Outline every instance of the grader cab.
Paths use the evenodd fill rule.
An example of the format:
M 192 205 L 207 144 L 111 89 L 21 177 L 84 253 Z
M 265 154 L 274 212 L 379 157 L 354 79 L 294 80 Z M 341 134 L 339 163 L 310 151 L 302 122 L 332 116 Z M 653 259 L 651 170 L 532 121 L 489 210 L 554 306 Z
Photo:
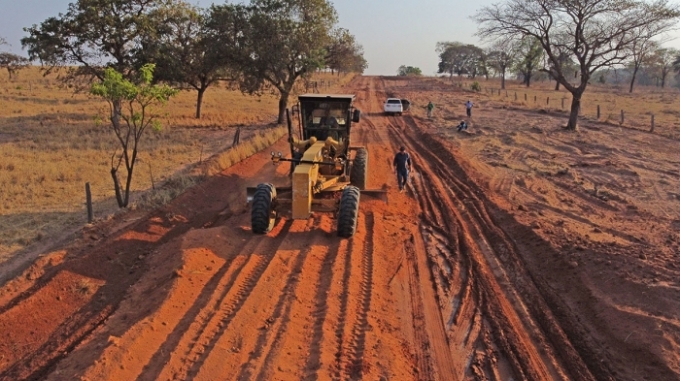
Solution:
M 337 217 L 337 235 L 343 237 L 351 237 L 356 231 L 359 208 L 360 194 L 367 192 L 385 194 L 383 190 L 366 190 L 368 170 L 368 153 L 365 147 L 351 146 L 351 137 L 352 124 L 360 121 L 360 111 L 353 107 L 354 95 L 316 94 L 299 95 L 299 104 L 293 107 L 298 120 L 298 134 L 294 133 L 290 114 L 287 109 L 290 150 L 290 158 L 280 152 L 272 152 L 272 160 L 274 164 L 290 161 L 291 169 L 291 186 L 277 187 L 270 183 L 260 184 L 256 187 L 248 188 L 248 200 L 251 204 L 251 223 L 253 233 L 264 234 L 272 229 L 278 216 L 289 212 L 292 219 L 308 219 L 313 212 L 325 212 L 334 213 Z

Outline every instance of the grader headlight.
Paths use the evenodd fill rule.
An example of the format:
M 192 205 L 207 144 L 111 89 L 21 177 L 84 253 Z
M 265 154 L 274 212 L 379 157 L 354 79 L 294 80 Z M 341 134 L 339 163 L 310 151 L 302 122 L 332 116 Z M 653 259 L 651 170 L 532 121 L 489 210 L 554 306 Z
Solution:
M 277 156 L 275 152 L 273 150 L 271 153 L 271 159 L 274 164 L 279 164 L 280 160 L 282 156 L 280 152 L 278 156 Z

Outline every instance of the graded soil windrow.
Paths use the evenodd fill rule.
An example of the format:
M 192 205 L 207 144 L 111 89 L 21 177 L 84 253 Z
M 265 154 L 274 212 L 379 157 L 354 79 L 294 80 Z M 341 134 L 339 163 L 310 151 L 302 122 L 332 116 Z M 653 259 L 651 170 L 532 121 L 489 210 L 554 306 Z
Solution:
M 363 195 L 357 233 L 352 239 L 338 239 L 332 214 L 315 214 L 307 220 L 279 219 L 271 232 L 261 237 L 250 232 L 250 211 L 245 202 L 245 188 L 264 182 L 287 186 L 288 165 L 272 166 L 268 150 L 241 162 L 180 196 L 167 206 L 148 215 L 132 214 L 83 231 L 83 238 L 43 257 L 0 290 L 0 380 L 510 380 L 679 380 L 680 301 L 677 266 L 680 223 L 678 201 L 667 193 L 680 185 L 676 140 L 634 131 L 623 137 L 610 127 L 584 121 L 579 132 L 564 132 L 559 125 L 565 115 L 510 109 L 507 105 L 450 85 L 438 79 L 357 77 L 345 92 L 355 93 L 364 119 L 353 127 L 352 144 L 366 146 L 369 152 L 369 188 L 388 189 L 387 203 Z M 410 152 L 414 166 L 407 192 L 398 193 L 391 164 L 394 153 L 403 144 Z M 387 96 L 408 97 L 416 106 L 402 116 L 382 116 L 382 105 Z M 468 97 L 477 103 L 468 131 L 454 132 Z M 421 106 L 436 99 L 435 118 L 427 119 Z M 272 149 L 285 152 L 288 144 L 283 139 Z

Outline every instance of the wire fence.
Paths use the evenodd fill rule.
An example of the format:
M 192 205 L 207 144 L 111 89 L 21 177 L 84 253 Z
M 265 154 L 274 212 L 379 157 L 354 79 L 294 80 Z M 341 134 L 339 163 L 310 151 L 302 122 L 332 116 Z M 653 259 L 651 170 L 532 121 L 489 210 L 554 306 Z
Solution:
M 680 112 L 667 108 L 658 110 L 658 114 L 650 110 L 642 113 L 626 108 L 625 102 L 617 102 L 612 95 L 611 99 L 605 99 L 601 102 L 582 100 L 579 112 L 579 119 L 592 120 L 608 125 L 648 132 L 674 139 L 680 139 Z M 568 93 L 556 91 L 549 95 L 539 90 L 530 91 L 523 91 L 515 89 L 504 89 L 489 86 L 483 87 L 473 82 L 454 82 L 453 86 L 487 95 L 491 99 L 510 104 L 515 107 L 538 110 L 550 113 L 568 114 L 571 109 L 572 98 Z M 677 94 L 668 92 L 670 100 L 666 99 L 663 103 L 677 103 Z M 645 102 L 640 94 L 639 103 L 644 104 Z

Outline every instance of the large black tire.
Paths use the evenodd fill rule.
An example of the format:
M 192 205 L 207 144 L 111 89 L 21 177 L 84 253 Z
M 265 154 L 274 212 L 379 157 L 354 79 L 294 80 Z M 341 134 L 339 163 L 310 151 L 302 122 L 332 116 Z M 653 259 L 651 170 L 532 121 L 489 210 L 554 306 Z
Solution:
M 350 176 L 350 183 L 355 186 L 362 190 L 366 189 L 368 169 L 368 153 L 366 149 L 362 148 L 357 150 L 351 169 Z
M 276 198 L 276 190 L 274 185 L 267 183 L 258 185 L 253 197 L 251 212 L 251 224 L 253 233 L 258 234 L 264 234 L 272 230 L 275 222 L 276 215 L 272 207 L 273 203 Z
M 360 190 L 356 187 L 352 186 L 348 186 L 343 189 L 343 191 L 340 202 L 338 214 L 338 218 L 337 233 L 339 237 L 349 238 L 353 236 L 356 231 L 359 210 L 360 194 Z

